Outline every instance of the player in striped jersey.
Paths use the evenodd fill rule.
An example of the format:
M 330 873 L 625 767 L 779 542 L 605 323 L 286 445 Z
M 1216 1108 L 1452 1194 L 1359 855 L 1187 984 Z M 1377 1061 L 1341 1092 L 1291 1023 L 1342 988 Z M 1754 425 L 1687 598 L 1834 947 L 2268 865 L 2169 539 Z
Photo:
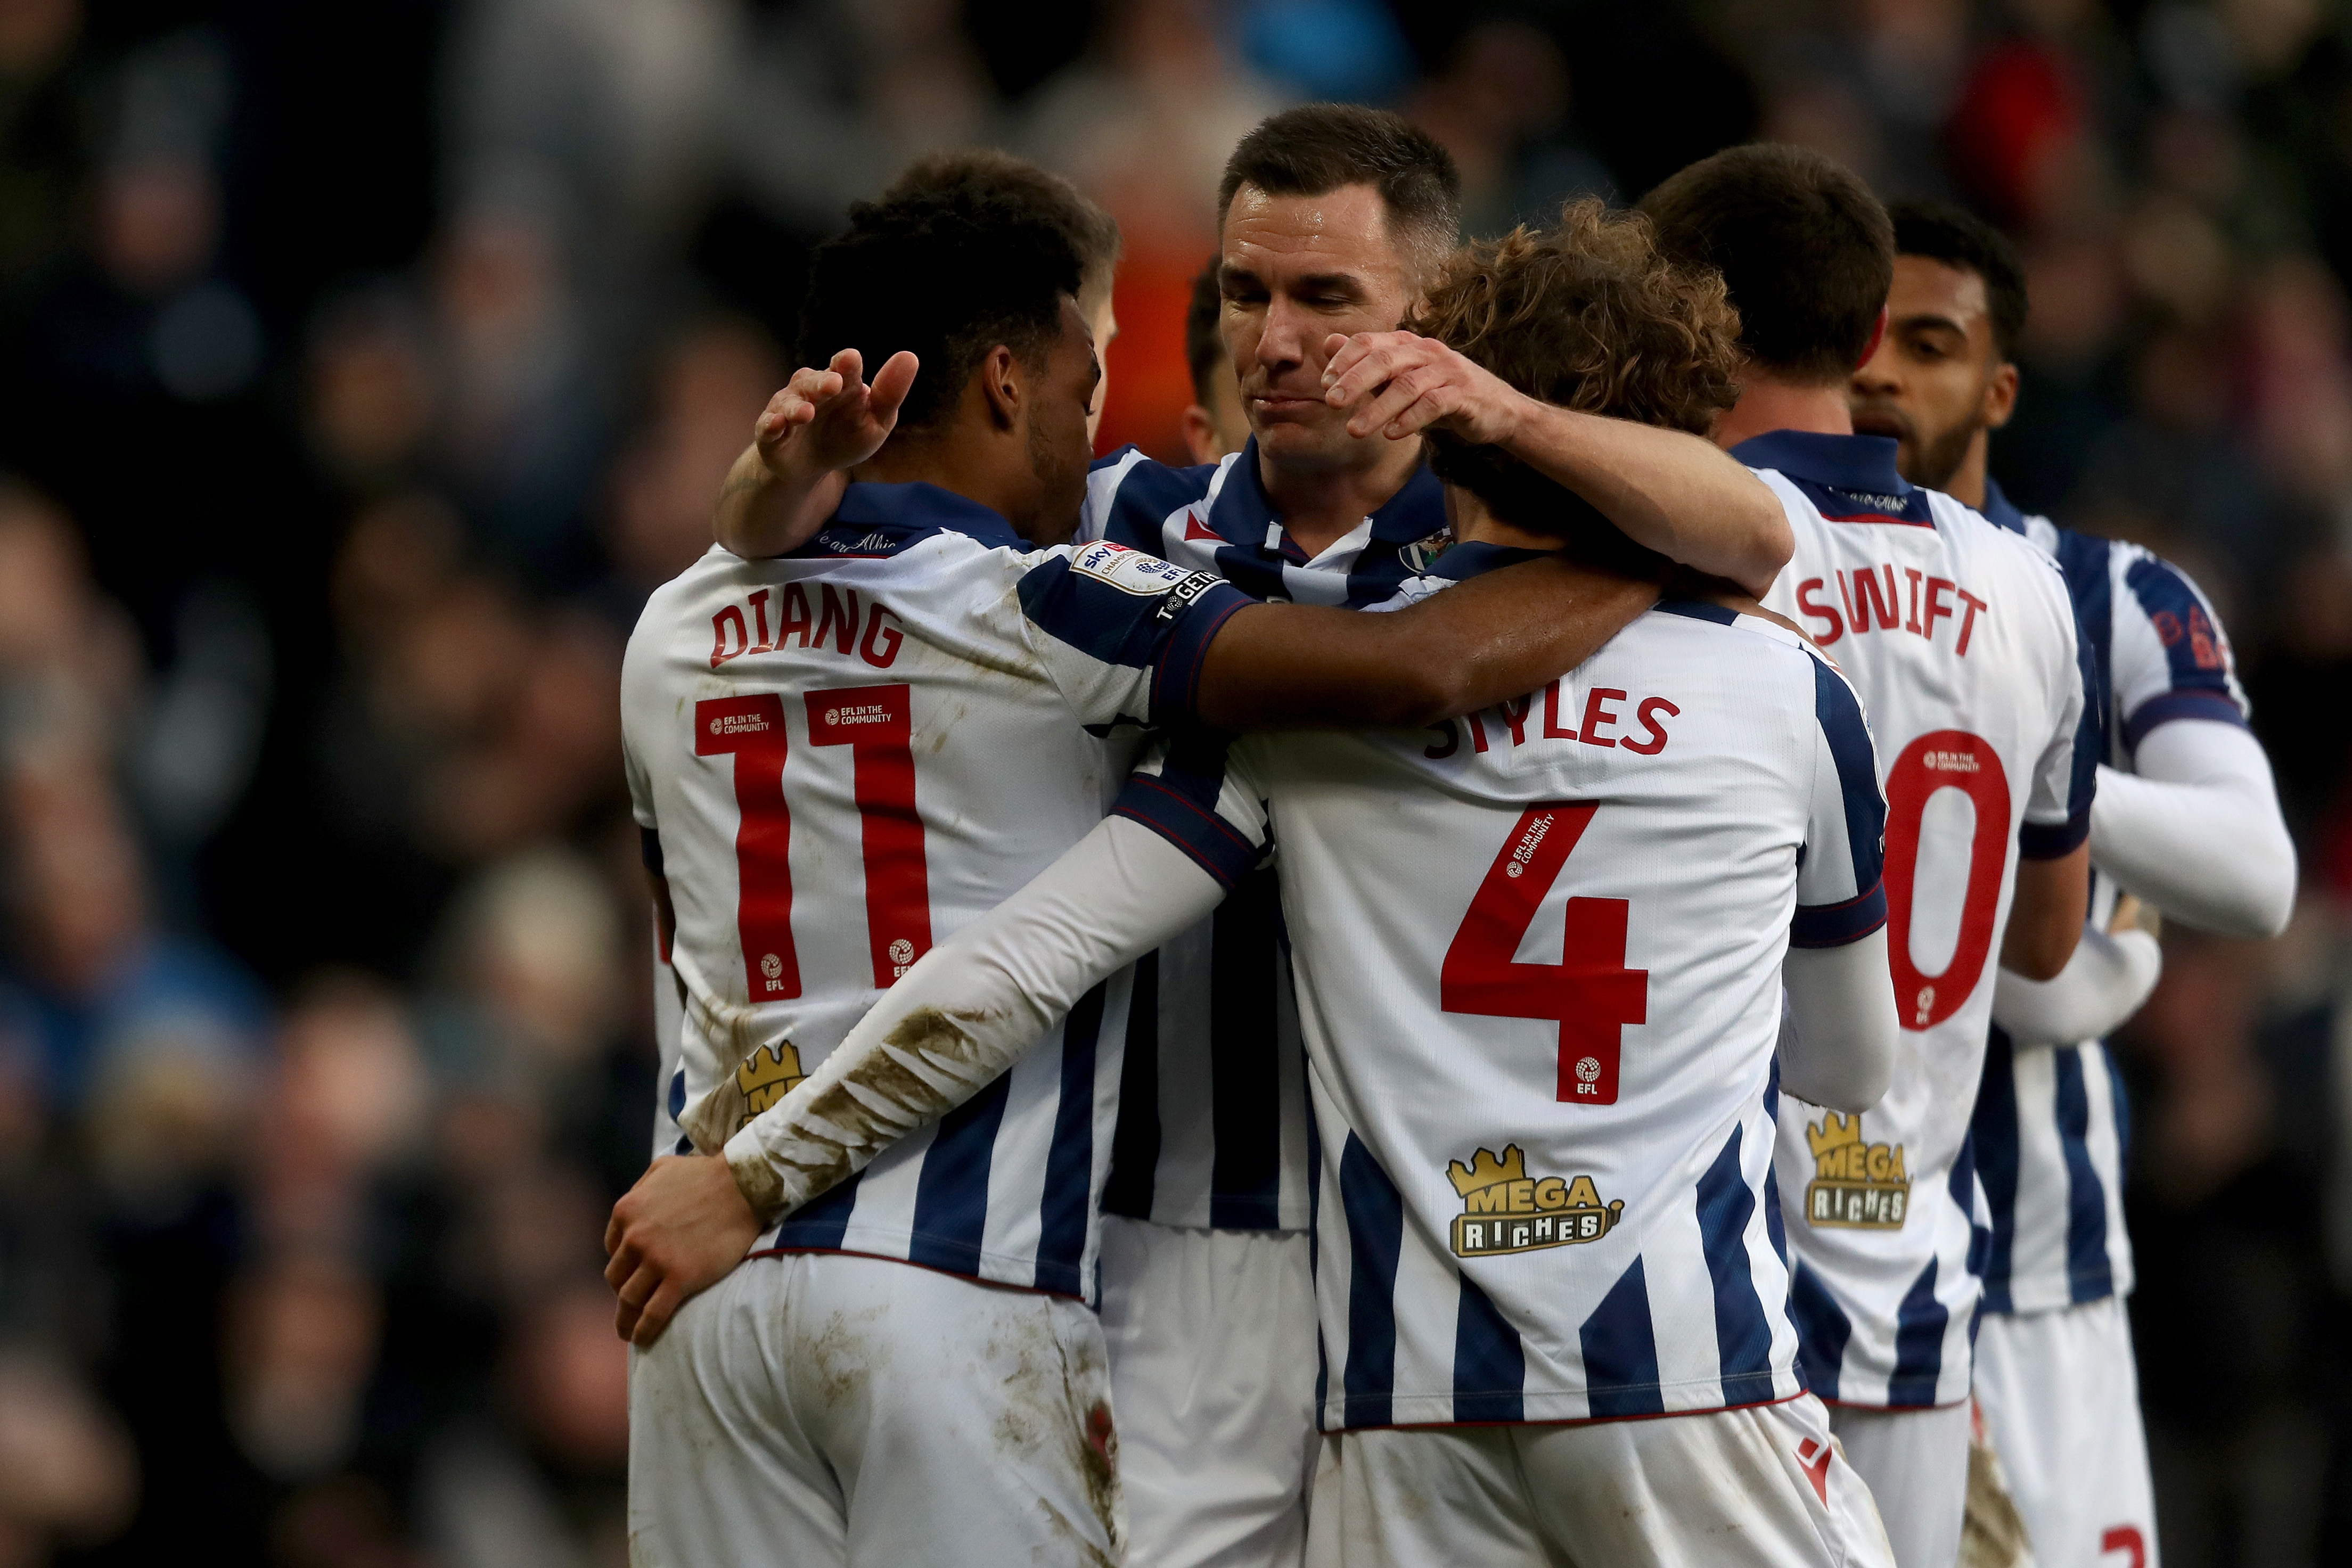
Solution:
M 1643 618 L 1570 677 L 1453 726 L 1241 744 L 1182 736 L 1131 783 L 1117 815 L 1033 885 L 919 963 L 814 1077 L 751 1125 L 775 1183 L 795 1196 L 818 1192 L 1012 1063 L 1090 986 L 1224 894 L 1277 833 L 1324 1145 L 1317 1228 L 1328 1446 L 1310 1556 L 1346 1563 L 1888 1563 L 1875 1512 L 1798 1376 L 1770 1158 L 1783 958 L 1799 1030 L 1780 1050 L 1790 1083 L 1831 1103 L 1863 1106 L 1883 1090 L 1895 1040 L 1878 887 L 1882 809 L 1859 704 L 1835 672 L 1780 625 L 1687 601 Z M 1733 394 L 1733 321 L 1714 279 L 1658 266 L 1642 226 L 1586 204 L 1555 234 L 1473 249 L 1433 296 L 1433 326 L 1465 347 L 1444 364 L 1452 422 L 1482 431 L 1527 414 L 1523 392 L 1698 427 Z M 1548 549 L 1620 560 L 1637 552 L 1569 493 L 1505 455 L 1438 436 L 1461 541 L 1397 596 L 1408 604 Z M 1559 963 L 1518 961 L 1548 942 L 1565 944 Z
M 1912 486 L 1895 471 L 1894 441 L 1852 433 L 1846 383 L 1881 330 L 1894 251 L 1888 217 L 1859 179 L 1827 158 L 1790 147 L 1729 150 L 1682 171 L 1643 199 L 1668 254 L 1720 267 L 1742 319 L 1746 390 L 1715 437 L 1766 476 L 1787 502 L 1799 549 L 1765 602 L 1801 622 L 1861 691 L 1875 731 L 1887 800 L 1890 957 L 1905 1041 L 1887 1099 L 1854 1118 L 1783 1100 L 1779 1171 L 1797 1264 L 1793 1287 L 1809 1382 L 1832 1406 L 1845 1449 L 1875 1493 L 1903 1568 L 1948 1568 L 1958 1558 L 1967 1479 L 1971 1336 L 1979 1300 L 1980 1195 L 1967 1138 L 1994 991 L 1995 959 L 2036 979 L 2057 976 L 2077 943 L 2088 896 L 2086 841 L 2096 758 L 2084 717 L 2089 681 L 2063 582 L 2046 557 L 1946 496 Z
M 1138 967 L 1139 1006 L 1129 1032 L 1119 1128 L 1106 1198 L 1104 1304 L 1139 1563 L 1158 1568 L 1294 1561 L 1304 1531 L 1300 1482 L 1312 1456 L 1311 1302 L 1306 1236 L 1307 1120 L 1296 1019 L 1270 872 Z M 1127 545 L 1217 573 L 1253 596 L 1354 607 L 1383 601 L 1446 536 L 1441 486 L 1422 465 L 1420 446 L 1326 404 L 1322 371 L 1336 334 L 1395 326 L 1454 239 L 1459 183 L 1444 149 L 1393 114 L 1352 106 L 1312 105 L 1275 115 L 1242 141 L 1222 179 L 1221 324 L 1252 434 L 1241 451 L 1213 465 L 1170 469 L 1129 448 L 1095 465 L 1078 536 Z M 1785 523 L 1766 492 L 1689 437 L 1622 422 L 1564 416 L 1527 422 L 1518 454 L 1577 490 L 1635 537 L 1694 564 L 1761 587 L 1785 553 Z M 739 553 L 764 554 L 797 541 L 789 528 L 721 535 Z
M 639 822 L 656 838 L 675 923 L 669 954 L 688 994 L 683 1124 L 707 1153 L 825 1057 L 863 1009 L 931 944 L 1015 888 L 1099 820 L 1123 779 L 1140 723 L 1191 715 L 1226 724 L 1370 720 L 1462 709 L 1570 664 L 1654 598 L 1654 588 L 1620 576 L 1542 566 L 1409 621 L 1255 605 L 1222 581 L 1108 543 L 1039 549 L 1068 535 L 1084 482 L 1084 417 L 1096 376 L 1067 238 L 1018 206 L 967 189 L 856 208 L 850 233 L 817 253 L 803 325 L 812 340 L 918 348 L 934 382 L 901 383 L 903 414 L 807 549 L 755 563 L 717 549 L 652 598 L 624 664 L 624 725 Z M 634 1341 L 632 1542 L 638 1562 L 1096 1562 L 1122 1551 L 1115 1450 L 1091 1289 L 1129 982 L 1109 974 L 1023 1065 L 852 1182 L 765 1229 L 757 1159 L 663 1158 L 614 1211 L 611 1272 Z M 718 1246 L 700 1274 L 669 1265 L 680 1230 Z M 681 1295 L 723 1273 L 726 1281 L 660 1333 Z M 756 446 L 737 469 L 755 487 L 765 466 Z
M 2185 573 L 2137 546 L 2074 532 L 2018 511 L 1985 472 L 1990 433 L 2010 418 L 2019 380 L 2011 358 L 2029 309 L 2022 265 L 2005 236 L 1965 211 L 1901 203 L 1893 209 L 1897 253 L 1885 341 L 1852 383 L 1856 427 L 1895 437 L 1906 477 L 1946 490 L 2052 553 L 2063 570 L 2099 674 L 2101 785 L 2092 815 L 2093 903 L 2081 946 L 2053 982 L 2000 975 L 1973 1139 L 1992 1215 L 1976 1377 L 1979 1401 L 2042 1568 L 2097 1568 L 2117 1552 L 2151 1565 L 2158 1560 L 2154 1510 L 2125 1297 L 2132 1289 L 2132 1256 L 2120 1201 L 2127 1119 L 2120 1083 L 2101 1035 L 2137 1009 L 2155 982 L 2160 960 L 2153 938 L 2136 928 L 2107 932 L 2126 887 L 2191 925 L 2245 937 L 2276 935 L 2292 911 L 2296 865 L 2263 752 L 2245 728 L 2245 705 L 2219 616 Z

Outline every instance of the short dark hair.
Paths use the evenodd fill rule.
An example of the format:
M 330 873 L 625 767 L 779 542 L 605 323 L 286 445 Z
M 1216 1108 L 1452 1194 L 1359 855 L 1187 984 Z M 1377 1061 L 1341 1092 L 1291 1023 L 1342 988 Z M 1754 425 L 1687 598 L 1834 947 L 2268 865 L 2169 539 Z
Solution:
M 1654 222 L 1660 248 L 1677 260 L 1714 267 L 1722 273 L 1743 325 L 1743 348 L 1760 367 L 1791 380 L 1814 384 L 1842 381 L 1856 368 L 1869 345 L 1892 281 L 1894 237 L 1886 212 L 1859 176 L 1829 157 L 1795 146 L 1764 143 L 1730 148 L 1681 170 L 1643 197 L 1638 208 Z
M 1205 406 L 1211 400 L 1212 380 L 1227 353 L 1221 333 L 1222 302 L 1219 257 L 1212 256 L 1202 272 L 1194 278 L 1185 322 L 1185 350 L 1196 402 Z
M 1271 195 L 1320 196 L 1351 184 L 1370 184 L 1382 199 L 1393 240 L 1411 253 L 1419 270 L 1431 273 L 1457 242 L 1461 210 L 1461 179 L 1452 154 L 1433 138 L 1394 112 L 1349 104 L 1315 103 L 1283 110 L 1265 119 L 1241 139 L 1228 161 L 1219 188 L 1217 213 L 1221 229 L 1236 191 L 1245 183 Z
M 857 348 L 869 375 L 899 350 L 912 350 L 922 365 L 898 416 L 901 428 L 919 429 L 934 423 L 956 405 L 974 370 L 996 344 L 1008 345 L 1025 365 L 1040 366 L 1062 330 L 1062 300 L 1080 287 L 1081 259 L 1067 233 L 1026 204 L 977 185 L 960 185 L 852 205 L 849 230 L 815 248 L 799 325 L 798 359 L 803 365 L 823 366 L 842 348 Z
M 1675 264 L 1660 255 L 1644 217 L 1611 213 L 1599 198 L 1587 198 L 1565 207 L 1558 228 L 1536 233 L 1523 226 L 1500 240 L 1473 244 L 1456 252 L 1408 329 L 1436 339 L 1535 399 L 1560 406 L 1705 434 L 1738 396 L 1739 321 L 1714 269 Z M 1475 493 L 1499 517 L 1525 528 L 1557 532 L 1556 519 L 1591 524 L 1598 517 L 1563 487 L 1495 446 L 1470 444 L 1444 430 L 1427 435 L 1431 468 L 1442 480 Z M 1614 554 L 1631 560 L 1647 556 L 1625 541 L 1610 540 Z M 1598 525 L 1577 531 L 1606 540 Z
M 1994 225 L 1963 208 L 1945 203 L 1904 199 L 1889 205 L 1896 255 L 1919 256 L 1977 274 L 1984 285 L 1996 350 L 2003 361 L 2013 359 L 2031 308 L 2023 263 L 2015 245 Z
M 1109 291 L 1124 246 L 1117 221 L 1066 178 L 994 148 L 937 152 L 916 159 L 902 170 L 882 194 L 882 200 L 968 187 L 995 193 L 1032 209 L 1038 215 L 1062 228 L 1078 254 L 1082 270 L 1082 292 Z

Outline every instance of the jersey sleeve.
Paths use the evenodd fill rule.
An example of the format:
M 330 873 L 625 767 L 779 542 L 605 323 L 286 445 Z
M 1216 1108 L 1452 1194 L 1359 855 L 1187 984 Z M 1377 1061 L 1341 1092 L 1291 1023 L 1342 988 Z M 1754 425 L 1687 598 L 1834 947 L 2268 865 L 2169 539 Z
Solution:
M 1192 713 L 1207 649 L 1227 619 L 1254 601 L 1213 573 L 1190 570 L 1114 543 L 1099 542 L 1048 551 L 1017 582 L 1023 637 L 1079 719 L 1092 733 L 1104 734 L 1120 724 L 1163 724 Z
M 1144 824 L 1181 849 L 1228 890 L 1265 860 L 1270 839 L 1270 817 L 1256 758 L 1257 745 L 1196 724 L 1183 724 L 1160 739 L 1133 771 L 1112 812 Z
M 1177 469 L 1149 458 L 1130 444 L 1095 462 L 1090 469 L 1076 540 L 1081 543 L 1107 541 L 1159 556 L 1167 550 L 1162 530 L 1168 520 L 1203 498 L 1218 469 L 1214 465 Z
M 2236 678 L 2231 645 L 2210 601 L 2185 573 L 2165 560 L 2137 548 L 2117 547 L 2121 569 L 2115 606 L 2109 657 L 2114 709 L 2126 755 L 2135 751 L 2147 732 L 2172 719 L 2194 717 L 2246 726 L 2248 704 Z
M 1879 784 L 1874 742 L 1856 695 L 1842 674 L 1822 659 L 1810 655 L 1814 685 L 1813 768 L 1805 842 L 1801 856 L 1790 942 L 1795 947 L 1820 948 L 1847 945 L 1869 936 L 1886 923 L 1887 906 L 1883 883 L 1885 808 Z
M 2087 840 L 2098 765 L 2104 754 L 2102 694 L 2093 643 L 2081 629 L 2078 612 L 2062 588 L 2060 595 L 2067 608 L 2058 622 L 2070 639 L 2070 672 L 2058 677 L 2063 688 L 2057 705 L 2061 716 L 2034 767 L 2030 793 L 2018 837 L 2020 854 L 2026 859 L 2056 859 L 2070 853 Z M 2050 570 L 2053 582 L 2062 581 L 2053 562 Z

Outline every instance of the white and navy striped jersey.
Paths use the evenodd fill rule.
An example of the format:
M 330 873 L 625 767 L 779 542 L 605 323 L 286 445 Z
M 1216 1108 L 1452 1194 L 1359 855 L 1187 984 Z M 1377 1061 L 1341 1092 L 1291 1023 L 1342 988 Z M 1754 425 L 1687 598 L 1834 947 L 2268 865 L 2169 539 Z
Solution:
M 1984 1305 L 1989 1312 L 2038 1312 L 2130 1292 L 2134 1266 L 2121 1198 L 2130 1117 L 2123 1085 L 2104 1041 L 2019 1050 L 1997 1025 L 1991 1030 L 1972 1130 L 1978 1166 L 1990 1210 L 1990 1239 L 1984 1268 Z M 2139 742 L 2149 731 L 2175 718 L 2199 718 L 2244 726 L 2247 708 L 2226 634 L 2210 602 L 2182 571 L 2137 546 L 2060 528 L 2044 517 L 2022 515 L 1989 479 L 1984 516 L 2030 538 L 2059 561 L 2099 681 L 2100 759 L 2129 772 Z M 2111 878 L 2094 873 L 2092 917 L 2103 926 L 2112 916 L 2119 890 Z
M 1275 874 L 1265 867 L 1244 881 L 1212 918 L 1138 963 L 1126 1049 L 1128 1065 L 1106 1210 L 1163 1224 L 1232 1228 L 1303 1229 L 1307 1220 L 1307 1114 L 1297 1014 Z M 1285 532 L 1260 481 L 1255 438 L 1216 465 L 1171 469 L 1129 447 L 1099 461 L 1091 473 L 1080 538 L 1106 539 L 1218 575 L 1255 598 L 1360 608 L 1389 598 L 1444 534 L 1443 486 L 1424 467 L 1356 529 L 1310 559 Z
M 2048 557 L 1944 495 L 1911 486 L 1896 471 L 1893 439 L 1781 431 L 1733 449 L 1780 495 L 1796 537 L 1795 552 L 1765 602 L 1804 626 L 1860 691 L 1874 727 L 1888 809 L 1886 869 L 1890 952 L 1901 1038 L 1891 1087 L 1880 1104 L 1853 1117 L 1782 1099 L 1778 1172 L 1796 1260 L 1795 1302 L 1811 1387 L 1826 1400 L 1906 1408 L 1949 1403 L 1968 1396 L 1984 1239 L 1981 1197 L 1968 1140 L 2018 854 L 2043 859 L 2069 853 L 2087 838 L 2097 756 L 2084 694 L 2095 690 L 2063 583 Z
M 1627 1417 L 1773 1402 L 1802 1390 L 1772 1164 L 1780 962 L 1790 940 L 1839 945 L 1879 927 L 1882 807 L 1861 705 L 1836 672 L 1779 626 L 1688 603 L 1643 615 L 1576 671 L 1528 697 L 1425 730 L 1254 737 L 1231 744 L 1182 735 L 1139 769 L 1118 810 L 1155 828 L 1231 886 L 1274 840 L 1293 943 L 1318 1139 L 1315 1252 L 1326 1428 Z M 1434 563 L 1449 581 L 1527 554 L 1470 542 Z
M 1246 598 L 1216 580 L 1106 543 L 1032 551 L 993 511 L 931 485 L 852 485 L 827 527 L 792 556 L 745 561 L 718 548 L 652 596 L 628 644 L 621 693 L 628 770 L 637 821 L 654 833 L 677 921 L 669 957 L 686 994 L 678 1067 L 665 1092 L 680 1117 L 730 1078 L 754 1114 L 814 1070 L 881 992 L 934 943 L 1022 886 L 1099 821 L 1126 779 L 1143 724 L 1188 712 L 1207 643 Z M 837 1249 L 890 1257 L 983 1280 L 1092 1299 L 1097 1204 L 1109 1161 L 1130 982 L 1124 971 L 1094 991 L 1024 1061 L 942 1123 L 918 1134 L 760 1239 L 761 1249 Z

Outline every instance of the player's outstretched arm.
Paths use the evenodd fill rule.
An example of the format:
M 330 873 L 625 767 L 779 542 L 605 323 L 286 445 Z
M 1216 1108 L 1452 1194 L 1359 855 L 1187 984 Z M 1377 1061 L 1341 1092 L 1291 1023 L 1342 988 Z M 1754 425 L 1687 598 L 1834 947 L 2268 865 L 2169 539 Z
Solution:
M 2000 967 L 2032 981 L 2056 979 L 2072 957 L 2086 924 L 2089 901 L 2089 845 L 2087 840 L 2067 853 L 2048 859 L 2020 858 L 2009 924 L 2003 936 Z
M 1657 601 L 1658 586 L 1553 557 L 1488 572 L 1392 614 L 1294 605 L 1251 605 L 1234 613 L 1217 632 L 1203 662 L 1194 713 L 1223 729 L 1378 726 L 1414 727 L 1454 716 L 1533 691 L 1583 662 Z
M 2130 775 L 2102 767 L 2091 819 L 2093 859 L 2120 883 L 2188 925 L 2237 937 L 2277 936 L 2292 915 L 2296 891 L 2296 853 L 2282 817 L 2271 769 L 2260 742 L 2236 725 L 2210 719 L 2180 718 L 2158 726 L 2140 739 Z
M 2161 946 L 2153 934 L 2137 925 L 2137 903 L 2126 894 L 2107 930 L 2086 925 L 2078 945 L 2061 973 L 2050 981 L 2033 981 L 2002 967 L 1997 975 L 1992 1017 L 2018 1047 L 2065 1045 L 2104 1038 L 2137 1012 L 2161 977 Z
M 870 385 L 862 380 L 862 355 L 850 348 L 838 352 L 825 369 L 801 368 L 772 399 L 755 423 L 753 442 L 739 457 L 724 483 L 714 516 L 714 533 L 719 544 L 744 559 L 786 554 L 806 543 L 837 507 L 850 468 L 870 458 L 888 436 L 919 366 L 914 354 L 901 350 L 884 364 Z
M 1333 338 L 1325 380 L 1327 400 L 1335 407 L 1355 409 L 1347 427 L 1353 435 L 1409 439 L 1440 423 L 1468 442 L 1497 445 L 1585 499 L 1635 541 L 1706 574 L 1723 577 L 1761 596 L 1794 552 L 1793 536 L 1780 501 L 1743 465 L 1699 436 L 1633 422 L 1574 412 L 1532 399 L 1437 340 L 1400 331 Z
M 1780 1045 L 1782 1086 L 1799 1098 L 1830 1109 L 1861 1113 L 1879 1103 L 1891 1081 L 1900 1032 L 1888 960 L 1885 925 L 1858 940 L 1840 946 L 1811 948 L 1791 947 L 1784 960 L 1782 976 L 1791 1014 Z
M 1223 899 L 1225 889 L 1193 859 L 1154 830 L 1125 818 L 1107 819 L 1027 886 L 927 954 L 884 995 L 808 1079 L 733 1135 L 719 1160 L 695 1156 L 659 1160 L 616 1208 L 607 1234 L 608 1278 L 621 1296 L 620 1333 L 640 1346 L 653 1343 L 682 1301 L 729 1272 L 763 1227 L 848 1178 L 898 1139 L 972 1098 L 1023 1055 L 1097 983 L 1195 924 Z

